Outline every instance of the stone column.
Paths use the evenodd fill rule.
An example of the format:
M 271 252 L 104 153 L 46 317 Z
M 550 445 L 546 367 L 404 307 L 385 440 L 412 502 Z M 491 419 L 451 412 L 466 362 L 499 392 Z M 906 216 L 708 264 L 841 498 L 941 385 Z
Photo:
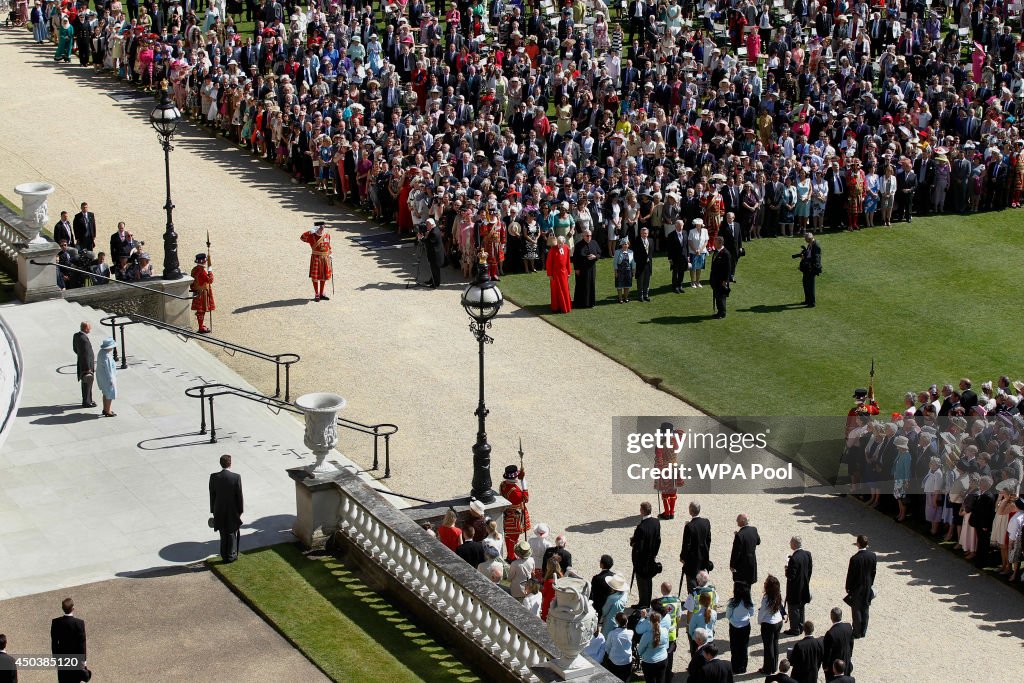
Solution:
M 163 322 L 185 328 L 190 328 L 192 323 L 191 308 L 191 302 L 187 300 L 177 299 L 169 297 L 160 297 L 161 314 L 160 318 Z M 190 286 L 193 280 L 190 276 L 184 275 L 181 279 L 168 281 L 164 280 L 146 281 L 148 287 L 150 283 L 159 282 L 165 292 L 179 296 L 189 296 Z
M 59 298 L 61 293 L 56 283 L 56 266 L 35 265 L 32 261 L 41 264 L 55 264 L 59 246 L 45 239 L 41 242 L 31 243 L 18 250 L 17 262 L 18 268 L 18 279 L 15 289 L 16 296 L 26 303 L 55 298 Z

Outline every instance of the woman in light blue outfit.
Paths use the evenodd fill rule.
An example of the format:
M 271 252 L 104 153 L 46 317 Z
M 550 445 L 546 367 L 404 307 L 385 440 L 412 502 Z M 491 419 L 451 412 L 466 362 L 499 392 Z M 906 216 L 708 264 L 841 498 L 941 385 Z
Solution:
M 624 576 L 614 574 L 605 578 L 607 584 L 612 591 L 606 599 L 601 615 L 601 630 L 606 639 L 613 630 L 617 628 L 616 619 L 617 614 L 624 611 L 627 605 L 627 584 Z
M 383 66 L 383 63 L 381 55 L 382 47 L 376 34 L 372 34 L 369 39 L 366 48 L 367 64 L 375 77 L 378 77 Z
M 619 247 L 614 254 L 613 264 L 615 276 L 615 285 L 617 290 L 619 303 L 625 303 L 629 301 L 629 292 L 631 288 L 636 268 L 633 252 L 629 247 L 630 243 L 628 236 L 620 240 Z
M 102 394 L 103 407 L 102 415 L 106 417 L 113 417 L 117 415 L 111 409 L 112 402 L 116 397 L 116 365 L 113 354 L 117 342 L 112 338 L 106 338 L 102 343 L 97 354 L 95 374 L 95 381 Z
M 641 635 L 637 649 L 640 659 L 645 681 L 663 681 L 668 656 L 669 638 L 668 629 L 662 625 L 662 615 L 655 611 L 645 620 L 641 620 L 637 626 L 636 633 Z
M 808 220 L 810 213 L 811 187 L 811 182 L 805 170 L 800 169 L 798 173 L 799 180 L 796 185 L 797 200 L 794 212 L 797 234 L 802 234 L 807 231 Z
M 878 210 L 880 194 L 880 179 L 873 166 L 869 166 L 865 177 L 866 193 L 864 201 L 864 208 L 865 222 L 867 227 L 874 227 L 874 213 Z

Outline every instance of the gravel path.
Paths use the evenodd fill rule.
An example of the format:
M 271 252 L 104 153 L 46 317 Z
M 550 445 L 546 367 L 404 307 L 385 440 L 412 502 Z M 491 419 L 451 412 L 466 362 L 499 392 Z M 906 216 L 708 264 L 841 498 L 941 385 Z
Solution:
M 411 251 L 388 251 L 375 258 L 345 236 L 375 229 L 357 217 L 288 182 L 281 172 L 187 125 L 170 160 L 182 259 L 202 249 L 209 228 L 215 262 L 218 335 L 271 352 L 293 351 L 302 354 L 292 382 L 301 391 L 334 390 L 348 398 L 347 417 L 362 421 L 393 421 L 402 429 L 394 441 L 392 489 L 437 500 L 466 493 L 471 479 L 471 447 L 475 437 L 476 349 L 455 283 L 436 291 L 404 290 Z M 1020 596 L 919 537 L 844 498 L 764 495 L 701 497 L 712 524 L 716 582 L 728 592 L 728 556 L 736 513 L 746 511 L 761 531 L 760 574 L 783 571 L 790 535 L 800 534 L 817 561 L 808 615 L 823 633 L 829 608 L 839 604 L 854 533 L 868 533 L 881 560 L 869 638 L 858 642 L 855 658 L 858 681 L 940 680 L 1003 672 L 1002 662 L 1017 662 L 1022 635 Z M 581 574 L 592 575 L 602 552 L 611 552 L 628 575 L 628 541 L 642 497 L 610 495 L 611 418 L 617 415 L 694 415 L 693 408 L 643 383 L 637 376 L 525 311 L 508 304 L 494 323 L 487 359 L 489 437 L 495 453 L 494 474 L 513 461 L 519 436 L 527 453 L 534 519 L 568 535 Z M 107 95 L 122 89 L 113 81 L 69 65 L 57 66 L 21 32 L 0 35 L 0 113 L 6 123 L 0 136 L 0 189 L 41 178 L 59 185 L 50 205 L 53 219 L 62 206 L 74 213 L 80 201 L 88 200 L 106 237 L 121 218 L 148 242 L 159 268 L 163 194 L 162 151 L 144 117 L 150 103 L 119 103 Z M 310 303 L 306 245 L 298 241 L 299 232 L 320 217 L 340 229 L 334 236 L 337 294 L 330 302 Z M 663 525 L 665 576 L 675 585 L 682 516 Z M 265 371 L 239 358 L 224 359 L 259 387 L 268 388 Z M 963 655 L 966 643 L 985 658 Z M 725 624 L 717 630 L 724 647 Z M 755 638 L 751 657 L 761 653 Z

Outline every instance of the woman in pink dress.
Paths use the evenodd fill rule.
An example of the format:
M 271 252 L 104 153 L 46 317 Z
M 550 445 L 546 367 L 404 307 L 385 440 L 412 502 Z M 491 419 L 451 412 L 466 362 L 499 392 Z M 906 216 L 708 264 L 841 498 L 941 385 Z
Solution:
M 565 243 L 565 237 L 559 236 L 556 242 L 549 242 L 550 248 L 547 255 L 546 266 L 546 271 L 550 281 L 551 307 L 553 311 L 565 313 L 572 311 L 572 304 L 569 289 L 569 276 L 572 270 L 571 251 Z
M 761 48 L 761 39 L 756 26 L 748 26 L 746 40 L 747 56 L 747 60 L 750 65 L 756 66 Z
M 974 50 L 972 56 L 972 74 L 974 82 L 980 85 L 982 81 L 983 66 L 985 62 L 986 56 L 984 48 L 979 42 L 975 41 L 974 46 Z

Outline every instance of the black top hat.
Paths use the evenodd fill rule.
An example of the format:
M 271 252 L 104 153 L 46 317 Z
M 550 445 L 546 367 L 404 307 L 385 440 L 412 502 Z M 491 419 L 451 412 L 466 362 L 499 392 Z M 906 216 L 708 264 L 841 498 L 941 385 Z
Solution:
M 866 398 L 868 393 L 867 389 L 858 388 L 854 390 L 853 398 L 858 399 L 862 399 Z
M 195 262 L 197 263 L 201 263 L 206 261 L 208 256 L 204 253 L 198 253 L 195 257 Z

